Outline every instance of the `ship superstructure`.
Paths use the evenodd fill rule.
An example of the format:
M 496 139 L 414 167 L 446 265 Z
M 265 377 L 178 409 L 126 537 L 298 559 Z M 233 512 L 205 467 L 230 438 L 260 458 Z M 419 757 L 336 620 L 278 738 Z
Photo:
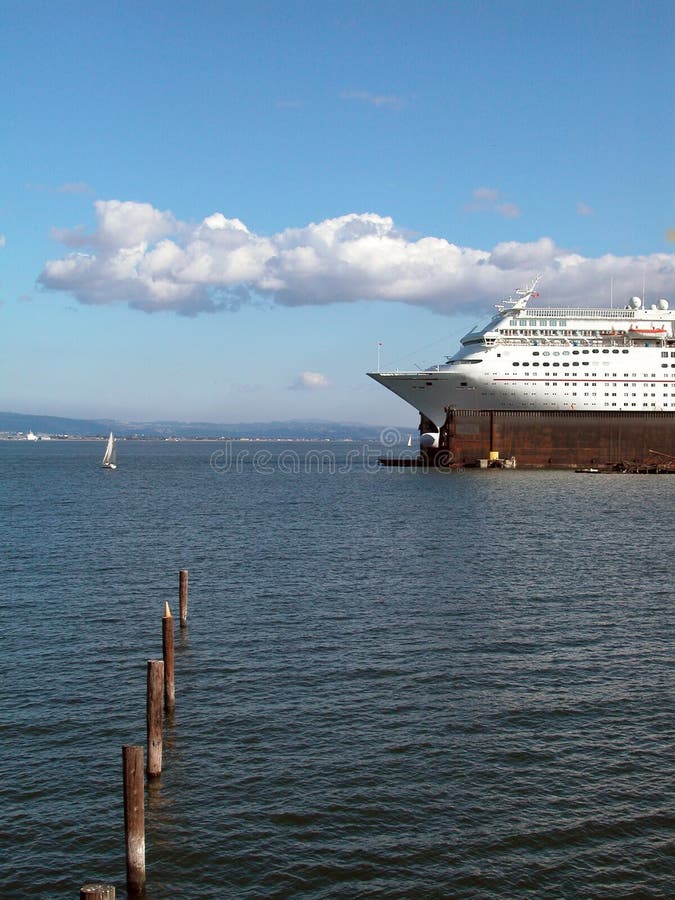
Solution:
M 461 349 L 446 361 L 420 371 L 367 373 L 416 408 L 437 430 L 442 427 L 450 410 L 622 412 L 675 412 L 675 312 L 663 298 L 647 308 L 640 297 L 632 297 L 625 308 L 536 307 L 538 277 L 530 285 L 497 305 L 497 312 L 484 327 L 474 329 L 461 339 Z

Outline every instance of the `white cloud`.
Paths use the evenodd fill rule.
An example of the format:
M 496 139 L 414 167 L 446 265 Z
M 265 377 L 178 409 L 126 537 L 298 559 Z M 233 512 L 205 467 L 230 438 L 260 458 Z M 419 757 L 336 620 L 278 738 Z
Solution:
M 298 375 L 291 385 L 291 389 L 296 390 L 308 389 L 313 390 L 328 387 L 330 383 L 326 376 L 317 372 L 306 371 Z
M 6 244 L 6 237 L 4 234 L 0 234 L 0 247 L 4 247 Z
M 594 211 L 592 207 L 583 202 L 579 201 L 577 204 L 577 213 L 581 216 L 587 217 L 593 215 Z
M 503 201 L 501 192 L 498 189 L 482 186 L 475 189 L 472 194 L 472 201 L 465 205 L 465 210 L 471 212 L 493 212 L 505 218 L 518 218 L 521 214 L 521 209 L 517 204 Z
M 355 100 L 377 107 L 385 107 L 393 109 L 400 109 L 405 105 L 405 101 L 401 96 L 392 95 L 374 94 L 367 91 L 356 90 L 352 91 L 344 91 L 340 93 L 340 98 L 344 100 Z
M 158 211 L 147 203 L 111 200 L 112 201 L 97 201 L 95 205 L 98 227 L 94 234 L 87 234 L 81 225 L 71 229 L 54 229 L 52 237 L 69 247 L 96 247 L 104 250 L 127 249 L 134 246 L 144 246 L 151 241 L 173 233 L 177 225 L 171 213 Z
M 673 286 L 675 255 L 665 253 L 637 256 L 587 258 L 559 247 L 548 236 L 529 243 L 505 242 L 490 249 L 463 247 L 432 235 L 412 240 L 390 218 L 372 213 L 354 213 L 280 232 L 270 237 L 254 234 L 238 219 L 214 213 L 196 224 L 177 221 L 172 214 L 139 202 L 101 201 L 96 204 L 98 224 L 92 235 L 79 228 L 55 232 L 67 247 L 78 248 L 61 258 L 46 262 L 38 280 L 44 288 L 72 293 L 83 304 L 125 303 L 148 312 L 168 310 L 191 316 L 203 311 L 234 310 L 255 298 L 267 298 L 283 306 L 317 305 L 365 300 L 406 302 L 444 313 L 490 304 L 542 272 L 541 295 L 548 303 L 602 303 L 608 298 L 610 279 L 614 279 L 614 297 L 640 293 L 644 277 L 649 296 L 668 296 Z
M 494 208 L 497 213 L 505 218 L 516 218 L 520 217 L 521 213 L 520 207 L 516 204 L 512 203 L 503 203 L 501 204 L 497 204 Z
M 86 182 L 70 182 L 58 186 L 56 190 L 60 193 L 71 194 L 84 194 L 91 193 L 91 188 Z

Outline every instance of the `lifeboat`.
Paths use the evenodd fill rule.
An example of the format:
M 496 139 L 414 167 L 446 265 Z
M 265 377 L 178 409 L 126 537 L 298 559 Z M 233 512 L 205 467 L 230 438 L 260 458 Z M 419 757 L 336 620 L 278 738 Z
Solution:
M 652 338 L 665 338 L 667 335 L 667 329 L 663 327 L 642 328 L 635 326 L 631 326 L 629 330 L 629 334 L 637 337 Z

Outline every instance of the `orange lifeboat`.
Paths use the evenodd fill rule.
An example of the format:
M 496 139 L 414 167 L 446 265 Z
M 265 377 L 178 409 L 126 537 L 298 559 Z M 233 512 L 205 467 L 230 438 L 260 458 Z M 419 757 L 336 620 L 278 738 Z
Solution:
M 631 326 L 629 330 L 629 334 L 639 337 L 644 337 L 665 338 L 667 335 L 667 331 L 665 327 L 642 328 L 635 326 Z

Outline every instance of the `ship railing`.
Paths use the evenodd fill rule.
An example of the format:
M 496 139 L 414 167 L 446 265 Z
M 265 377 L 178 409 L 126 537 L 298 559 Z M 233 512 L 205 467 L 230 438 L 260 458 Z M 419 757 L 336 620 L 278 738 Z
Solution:
M 540 308 L 528 307 L 523 313 L 522 318 L 557 318 L 580 319 L 590 318 L 609 319 L 629 319 L 636 318 L 639 313 L 644 315 L 645 310 L 623 309 L 568 308 Z
M 599 335 L 595 337 L 584 336 L 556 337 L 534 336 L 520 338 L 516 337 L 501 338 L 491 343 L 502 345 L 524 347 L 540 346 L 569 347 L 581 346 L 586 347 L 604 347 L 608 346 L 625 347 L 644 347 L 646 340 L 652 343 L 673 343 L 674 339 L 648 336 L 637 339 L 630 338 L 625 332 L 611 335 Z

